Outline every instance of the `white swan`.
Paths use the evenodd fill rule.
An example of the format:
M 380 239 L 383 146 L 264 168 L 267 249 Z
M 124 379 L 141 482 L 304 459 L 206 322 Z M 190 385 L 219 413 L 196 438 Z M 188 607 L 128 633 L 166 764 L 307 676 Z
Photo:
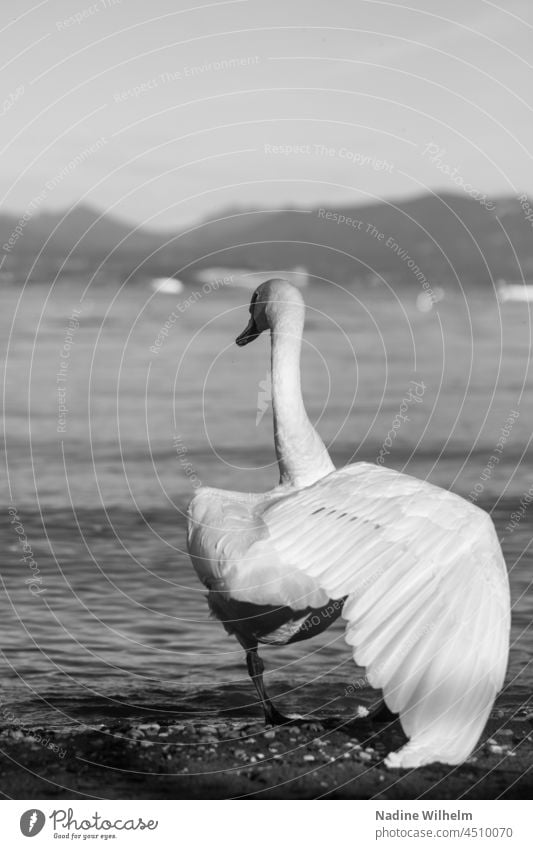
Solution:
M 246 651 L 248 669 L 262 702 L 267 722 L 285 721 L 265 694 L 258 643 L 283 644 L 307 638 L 328 627 L 340 612 L 346 621 L 346 638 L 357 664 L 366 667 L 369 684 L 382 690 L 387 707 L 398 714 L 409 742 L 385 760 L 389 767 L 414 767 L 436 761 L 455 765 L 466 759 L 478 741 L 507 668 L 510 614 L 508 576 L 495 529 L 489 515 L 461 497 L 409 476 L 369 463 L 356 463 L 335 471 L 325 446 L 307 417 L 301 396 L 299 360 L 305 308 L 299 291 L 284 280 L 269 280 L 258 287 L 251 300 L 249 325 L 236 341 L 242 347 L 270 328 L 272 344 L 272 378 L 275 445 L 280 469 L 280 485 L 265 494 L 239 493 L 202 487 L 190 502 L 188 544 L 195 571 L 209 591 L 207 603 L 229 633 L 234 633 Z

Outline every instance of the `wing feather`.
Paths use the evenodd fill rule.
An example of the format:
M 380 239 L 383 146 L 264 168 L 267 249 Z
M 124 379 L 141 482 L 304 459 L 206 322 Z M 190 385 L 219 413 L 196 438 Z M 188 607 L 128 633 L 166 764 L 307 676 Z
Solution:
M 413 766 L 435 760 L 456 764 L 466 758 L 477 742 L 497 692 L 502 685 L 507 662 L 509 633 L 509 593 L 507 573 L 493 524 L 487 514 L 457 496 L 419 480 L 379 467 L 361 462 L 331 474 L 307 488 L 265 505 L 260 512 L 271 542 L 285 568 L 300 570 L 317 581 L 330 598 L 348 597 L 342 614 L 346 621 L 346 641 L 352 648 L 356 663 L 366 667 L 370 684 L 382 688 L 388 707 L 399 712 L 403 726 L 411 740 L 400 753 L 388 757 L 391 765 Z

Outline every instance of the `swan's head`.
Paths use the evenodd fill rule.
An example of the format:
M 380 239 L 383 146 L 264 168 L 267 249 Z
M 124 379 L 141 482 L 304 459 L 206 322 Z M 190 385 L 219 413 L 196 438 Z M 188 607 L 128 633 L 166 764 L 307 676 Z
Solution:
M 237 345 L 243 346 L 254 340 L 265 330 L 279 329 L 282 324 L 287 326 L 288 332 L 301 332 L 302 328 L 305 308 L 303 299 L 298 289 L 284 279 L 272 279 L 261 284 L 257 287 L 252 296 L 249 309 L 250 319 L 246 328 L 235 340 Z

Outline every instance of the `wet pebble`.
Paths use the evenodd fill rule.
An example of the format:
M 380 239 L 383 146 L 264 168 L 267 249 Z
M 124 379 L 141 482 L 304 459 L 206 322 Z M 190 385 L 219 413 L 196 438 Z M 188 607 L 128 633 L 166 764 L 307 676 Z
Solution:
M 201 742 L 205 745 L 214 746 L 218 745 L 219 741 L 217 737 L 210 736 L 206 736 L 201 738 Z
M 138 725 L 138 730 L 151 734 L 157 734 L 160 730 L 161 726 L 157 723 L 146 723 Z
M 213 725 L 205 725 L 198 728 L 199 733 L 211 735 L 217 735 L 218 729 Z

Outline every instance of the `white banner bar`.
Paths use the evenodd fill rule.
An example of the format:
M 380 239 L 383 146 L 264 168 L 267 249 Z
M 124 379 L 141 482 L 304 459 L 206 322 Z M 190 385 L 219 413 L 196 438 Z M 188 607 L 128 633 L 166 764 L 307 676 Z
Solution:
M 295 846 L 327 848 L 337 846 L 348 849 L 365 849 L 370 846 L 418 849 L 455 846 L 488 847 L 502 846 L 511 849 L 531 849 L 530 801 L 350 801 L 336 801 L 332 808 L 321 801 L 247 801 L 201 800 L 77 801 L 23 800 L 1 802 L 2 846 L 9 848 L 23 846 L 43 847 L 64 845 L 68 841 L 79 845 L 137 847 L 172 847 L 232 849 L 288 849 Z

